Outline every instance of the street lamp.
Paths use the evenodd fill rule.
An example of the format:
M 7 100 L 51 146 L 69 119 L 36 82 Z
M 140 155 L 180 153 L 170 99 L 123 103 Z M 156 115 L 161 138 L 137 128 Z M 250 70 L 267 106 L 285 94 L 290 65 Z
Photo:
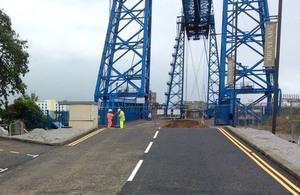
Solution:
M 281 27 L 282 9 L 282 0 L 279 0 L 278 7 L 278 28 L 277 33 L 278 31 L 277 37 L 277 41 L 276 54 L 275 63 L 274 82 L 274 93 L 273 102 L 272 119 L 272 133 L 275 134 L 276 130 L 276 121 L 278 106 L 278 87 L 279 69 L 280 51 L 281 32 Z

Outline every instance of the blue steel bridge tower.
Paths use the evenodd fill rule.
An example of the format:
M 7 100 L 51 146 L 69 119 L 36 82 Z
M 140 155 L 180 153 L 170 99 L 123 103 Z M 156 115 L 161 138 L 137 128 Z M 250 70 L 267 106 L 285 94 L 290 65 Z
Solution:
M 271 104 L 274 91 L 273 81 L 274 75 L 274 66 L 264 66 L 265 35 L 266 23 L 270 21 L 268 2 L 267 0 L 223 0 L 223 7 L 222 36 L 220 70 L 220 89 L 218 107 L 216 111 L 215 124 L 236 124 L 239 114 L 254 119 L 262 120 L 264 116 L 270 116 L 272 108 Z M 257 110 L 256 107 L 265 101 L 266 106 L 263 112 Z M 250 95 L 252 100 L 247 103 L 242 102 L 243 97 L 248 98 Z
M 175 39 L 174 52 L 172 55 L 173 60 L 170 64 L 171 69 L 169 73 L 169 80 L 167 83 L 167 92 L 165 93 L 166 99 L 166 101 L 164 109 L 164 115 L 166 116 L 172 114 L 171 110 L 176 109 L 180 110 L 180 116 L 182 116 L 183 112 L 183 106 L 184 78 L 184 74 L 185 44 L 184 18 L 182 17 L 178 17 L 177 20 L 177 35 Z
M 173 60 L 171 64 L 171 70 L 169 73 L 169 80 L 167 83 L 166 101 L 165 103 L 164 114 L 168 115 L 172 114 L 172 110 L 176 109 L 180 110 L 180 116 L 183 117 L 184 107 L 184 102 L 183 98 L 184 88 L 184 82 L 185 44 L 185 38 L 197 41 L 201 39 L 209 39 L 209 58 L 207 66 L 209 70 L 208 75 L 207 107 L 207 114 L 212 115 L 217 104 L 219 89 L 219 59 L 215 27 L 215 23 L 213 5 L 213 0 L 182 0 L 183 10 L 183 16 L 178 18 L 177 25 L 178 32 L 175 40 L 176 42 L 174 48 L 175 50 L 172 56 Z
M 147 113 L 148 109 L 149 89 L 150 67 L 151 24 L 152 4 L 152 0 L 113 0 L 111 7 L 109 22 L 97 80 L 94 96 L 94 101 L 99 103 L 100 125 L 106 125 L 106 114 L 108 109 L 112 109 L 115 113 L 120 106 L 124 109 L 126 116 L 126 121 L 135 120 L 144 117 Z
M 272 97 L 274 93 L 274 86 L 273 80 L 275 72 L 274 64 L 266 66 L 264 63 L 265 47 L 266 23 L 270 22 L 268 4 L 267 0 L 223 0 L 223 7 L 222 25 L 221 36 L 221 57 L 219 62 L 214 16 L 213 5 L 212 0 L 182 0 L 183 10 L 182 30 L 186 31 L 187 39 L 190 40 L 209 39 L 208 83 L 207 100 L 207 114 L 215 116 L 215 124 L 234 124 L 240 116 L 247 117 L 260 121 L 271 115 L 272 107 Z M 175 80 L 176 77 L 179 72 L 183 74 L 183 65 L 179 66 L 174 66 L 176 63 L 171 63 L 170 79 L 168 83 L 168 90 L 166 93 L 166 103 L 165 114 L 169 109 L 176 108 L 183 108 L 183 90 L 173 90 L 180 85 L 183 86 L 183 80 Z M 173 57 L 175 62 L 180 56 L 175 55 L 185 52 L 175 51 Z M 251 102 L 245 103 L 245 98 L 252 98 Z M 170 101 L 177 95 L 177 101 Z M 262 110 L 262 104 L 264 104 L 264 110 Z M 180 76 L 183 79 L 184 75 Z
M 220 76 L 219 71 L 220 73 L 220 67 L 219 54 L 217 40 L 217 35 L 215 25 L 215 16 L 213 6 L 213 2 L 212 2 L 211 9 L 210 29 L 209 36 L 208 40 L 209 38 L 208 65 L 208 79 L 207 94 L 207 98 L 206 109 L 205 114 L 212 116 L 215 114 L 215 110 L 218 104 L 219 92 Z
M 270 19 L 267 0 L 223 0 L 223 9 L 221 38 L 220 61 L 219 60 L 212 0 L 182 0 L 183 14 L 178 25 L 178 34 L 176 39 L 175 50 L 169 74 L 170 78 L 166 94 L 166 109 L 180 108 L 182 115 L 183 101 L 184 63 L 184 45 L 185 35 L 188 40 L 210 39 L 208 67 L 207 111 L 215 116 L 215 124 L 234 124 L 239 115 L 250 116 L 259 120 L 266 116 L 270 116 L 272 109 L 272 100 L 274 92 L 274 78 L 275 70 L 274 65 L 264 66 L 266 24 Z M 100 124 L 105 124 L 105 116 L 109 107 L 115 111 L 120 107 L 124 107 L 127 121 L 143 118 L 148 112 L 150 68 L 151 22 L 152 0 L 113 0 L 107 32 L 94 95 L 94 100 L 99 103 Z M 261 115 L 257 114 L 256 106 L 264 102 L 266 106 Z M 253 98 L 251 102 L 246 103 L 242 101 L 245 96 Z

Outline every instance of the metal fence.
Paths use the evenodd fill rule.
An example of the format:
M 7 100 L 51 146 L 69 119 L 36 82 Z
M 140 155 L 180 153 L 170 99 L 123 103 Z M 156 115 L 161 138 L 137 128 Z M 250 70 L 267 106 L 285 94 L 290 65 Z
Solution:
M 291 131 L 292 136 L 292 140 L 295 144 L 296 143 L 300 144 L 300 120 L 293 120 L 292 123 L 292 133 Z
M 52 111 L 47 110 L 45 113 L 45 114 L 47 118 L 47 128 L 50 129 L 55 129 L 59 128 L 68 127 L 69 125 L 69 111 L 64 111 L 60 110 Z
M 11 136 L 14 135 L 19 135 L 24 134 L 27 130 L 26 131 L 24 122 L 17 120 L 19 121 L 14 121 L 13 123 L 7 124 L 0 124 L 1 127 L 9 133 L 7 134 Z
M 9 134 L 12 135 L 20 135 L 25 133 L 25 124 L 21 121 L 16 121 L 12 123 L 9 126 Z
M 238 106 L 235 107 L 235 117 L 231 116 L 230 109 L 229 105 L 223 105 L 216 107 L 214 115 L 215 119 L 215 124 L 218 125 L 228 124 L 228 120 L 231 124 L 233 121 L 236 126 L 249 127 L 254 127 L 259 129 L 270 130 L 272 129 L 272 111 L 267 109 L 267 107 L 263 105 L 253 106 L 252 107 Z M 282 106 L 278 112 L 276 119 L 276 132 L 280 132 L 285 133 L 292 134 L 292 138 L 294 142 L 299 142 L 300 126 L 300 107 L 294 105 L 292 106 Z
M 109 109 L 112 109 L 114 115 L 116 115 L 113 118 L 113 126 L 118 127 L 119 123 L 118 119 L 118 115 L 117 111 L 120 107 L 124 112 L 125 116 L 125 120 L 126 122 L 133 121 L 139 119 L 147 119 L 149 115 L 150 111 L 148 106 L 143 104 L 139 104 L 121 103 L 117 104 L 117 103 L 112 104 L 114 105 L 105 105 L 107 106 L 100 105 L 99 108 L 99 115 L 98 113 L 99 121 L 99 126 L 107 126 L 107 114 Z

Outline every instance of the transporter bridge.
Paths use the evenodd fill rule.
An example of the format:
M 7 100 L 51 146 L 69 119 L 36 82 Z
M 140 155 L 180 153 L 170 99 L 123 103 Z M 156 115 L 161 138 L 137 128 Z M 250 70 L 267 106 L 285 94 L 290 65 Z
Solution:
M 208 75 L 206 102 L 207 106 L 205 112 L 215 117 L 215 124 L 232 124 L 237 121 L 239 116 L 246 113 L 258 119 L 271 115 L 272 107 L 271 103 L 274 92 L 274 82 L 275 66 L 273 61 L 265 63 L 265 44 L 267 25 L 276 25 L 269 15 L 268 0 L 223 0 L 222 25 L 220 33 L 216 33 L 215 17 L 212 0 L 182 0 L 182 13 L 177 20 L 178 32 L 175 39 L 175 43 L 167 87 L 165 107 L 165 114 L 171 109 L 180 109 L 180 117 L 183 116 L 185 105 L 183 95 L 184 91 L 185 61 L 185 40 L 209 40 L 208 63 L 203 65 L 208 66 Z M 152 0 L 112 0 L 109 22 L 95 89 L 94 99 L 99 105 L 100 125 L 106 125 L 106 114 L 109 108 L 115 111 L 120 107 L 124 108 L 127 121 L 145 118 L 150 110 L 150 76 L 152 4 Z M 265 105 L 263 115 L 257 113 L 255 107 L 262 104 L 263 101 Z M 248 95 L 253 96 L 251 102 L 246 103 L 241 100 Z M 247 25 L 243 25 L 239 18 L 247 21 Z M 217 40 L 221 40 L 221 49 L 217 45 Z

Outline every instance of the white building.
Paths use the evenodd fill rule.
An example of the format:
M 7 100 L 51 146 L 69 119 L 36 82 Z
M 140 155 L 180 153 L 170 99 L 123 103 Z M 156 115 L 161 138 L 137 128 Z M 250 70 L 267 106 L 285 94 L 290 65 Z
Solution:
M 59 105 L 57 101 L 53 99 L 49 100 L 40 101 L 36 102 L 36 103 L 44 113 L 48 110 L 49 111 L 56 111 L 60 110 L 61 111 L 65 111 L 67 110 L 66 105 Z

